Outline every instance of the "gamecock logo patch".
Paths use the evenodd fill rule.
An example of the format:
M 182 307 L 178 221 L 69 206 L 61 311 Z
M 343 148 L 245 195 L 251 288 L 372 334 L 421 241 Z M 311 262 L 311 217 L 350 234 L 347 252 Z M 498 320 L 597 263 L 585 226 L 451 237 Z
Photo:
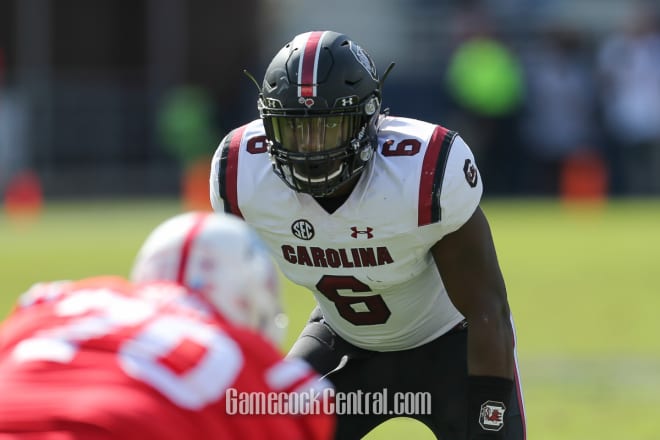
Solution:
M 491 431 L 497 431 L 501 430 L 504 424 L 504 415 L 506 408 L 502 402 L 492 401 L 488 400 L 482 404 L 479 419 L 479 424 L 484 430 Z
M 467 181 L 470 187 L 476 187 L 478 180 L 478 173 L 476 167 L 470 159 L 466 159 L 464 165 L 463 170 Z

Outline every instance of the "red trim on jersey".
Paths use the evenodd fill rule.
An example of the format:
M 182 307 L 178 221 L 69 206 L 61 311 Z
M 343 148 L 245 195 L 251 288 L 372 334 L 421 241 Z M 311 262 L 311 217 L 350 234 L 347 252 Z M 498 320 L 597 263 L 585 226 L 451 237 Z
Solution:
M 423 162 L 420 182 L 418 204 L 418 225 L 427 225 L 432 223 L 432 218 L 434 187 L 438 157 L 440 155 L 444 139 L 449 130 L 441 126 L 436 126 L 427 147 Z
M 185 273 L 192 244 L 200 230 L 204 221 L 208 215 L 208 213 L 200 213 L 198 216 L 186 236 L 181 250 L 181 254 L 177 276 L 177 283 L 184 285 Z
M 527 440 L 526 433 L 526 417 L 523 400 L 521 388 L 521 383 L 517 366 L 514 369 L 514 378 L 516 390 L 516 395 L 518 403 L 521 419 L 523 434 L 523 440 Z
M 518 408 L 520 412 L 522 426 L 523 440 L 527 440 L 526 431 L 526 417 L 522 392 L 522 385 L 519 372 L 517 356 L 515 353 L 516 347 L 516 341 L 515 326 L 512 319 L 511 323 L 514 330 L 513 336 L 514 358 L 514 380 L 516 392 L 516 396 L 518 404 Z
M 231 209 L 231 213 L 240 217 L 243 218 L 243 217 L 238 204 L 238 197 L 237 193 L 238 189 L 238 160 L 241 141 L 247 126 L 243 126 L 238 128 L 232 137 L 228 147 L 226 168 L 225 171 L 225 181 L 227 201 Z
M 318 59 L 318 49 L 319 43 L 324 32 L 316 31 L 310 34 L 306 43 L 303 55 L 301 59 L 300 74 L 300 96 L 305 97 L 312 97 L 316 96 L 315 84 L 317 79 Z

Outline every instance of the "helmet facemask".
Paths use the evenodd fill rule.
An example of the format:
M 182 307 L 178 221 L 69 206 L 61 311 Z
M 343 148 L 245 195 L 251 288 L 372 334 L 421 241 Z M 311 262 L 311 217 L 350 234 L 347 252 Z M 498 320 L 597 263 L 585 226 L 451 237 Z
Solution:
M 351 109 L 344 108 L 339 112 L 302 112 L 298 109 L 267 108 L 262 98 L 259 107 L 267 134 L 269 151 L 275 173 L 292 189 L 318 197 L 326 196 L 334 192 L 345 183 L 361 172 L 365 165 L 373 155 L 377 119 L 380 106 L 377 96 L 371 96 L 362 104 Z
M 254 80 L 259 90 L 258 108 L 265 127 L 269 151 L 275 173 L 292 189 L 318 197 L 331 195 L 362 172 L 366 164 L 373 156 L 380 109 L 381 85 L 374 62 L 360 46 L 345 35 L 330 31 L 313 31 L 297 35 L 278 52 L 266 70 L 261 88 Z

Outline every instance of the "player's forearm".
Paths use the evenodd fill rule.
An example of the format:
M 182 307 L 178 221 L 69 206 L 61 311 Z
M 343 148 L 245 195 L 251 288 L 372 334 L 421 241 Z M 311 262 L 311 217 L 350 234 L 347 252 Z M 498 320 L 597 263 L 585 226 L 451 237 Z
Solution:
M 505 421 L 504 416 L 510 404 L 514 387 L 514 372 L 513 333 L 509 318 L 501 316 L 492 317 L 483 313 L 477 317 L 468 318 L 468 353 L 467 426 L 469 440 L 503 440 L 506 429 L 503 429 Z
M 481 316 L 468 319 L 468 374 L 475 376 L 492 376 L 513 379 L 514 365 L 513 352 L 514 346 L 513 333 L 509 318 L 481 314 Z

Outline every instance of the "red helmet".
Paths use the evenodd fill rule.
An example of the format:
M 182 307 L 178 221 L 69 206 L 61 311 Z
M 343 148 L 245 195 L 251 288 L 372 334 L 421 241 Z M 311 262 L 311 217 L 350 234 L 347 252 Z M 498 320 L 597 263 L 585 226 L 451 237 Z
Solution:
M 226 319 L 238 325 L 252 327 L 277 344 L 281 343 L 286 316 L 282 312 L 280 288 L 275 267 L 265 246 L 255 233 L 244 221 L 230 214 L 193 212 L 178 215 L 162 223 L 149 235 L 139 251 L 132 270 L 131 279 L 136 283 L 154 281 L 173 281 L 202 294 L 215 306 Z

